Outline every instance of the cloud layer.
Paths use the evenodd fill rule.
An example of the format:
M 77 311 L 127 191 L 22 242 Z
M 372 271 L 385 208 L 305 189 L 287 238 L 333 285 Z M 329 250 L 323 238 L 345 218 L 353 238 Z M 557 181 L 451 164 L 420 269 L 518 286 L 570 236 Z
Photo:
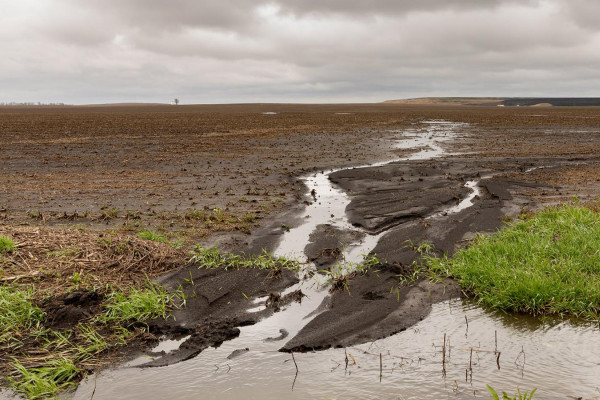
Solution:
M 384 0 L 369 2 L 354 0 L 259 1 L 235 0 L 206 1 L 110 0 L 22 0 L 15 2 L 0 0 L 0 50 L 4 60 L 0 64 L 0 101 L 60 101 L 70 103 L 145 101 L 166 102 L 176 96 L 186 103 L 277 101 L 288 102 L 374 101 L 419 96 L 600 96 L 600 25 L 597 21 L 600 3 L 596 0 Z

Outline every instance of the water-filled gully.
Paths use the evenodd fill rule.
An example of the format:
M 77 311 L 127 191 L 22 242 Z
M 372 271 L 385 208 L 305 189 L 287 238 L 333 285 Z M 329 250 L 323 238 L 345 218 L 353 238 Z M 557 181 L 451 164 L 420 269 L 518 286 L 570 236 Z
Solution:
M 88 399 L 94 390 L 94 399 L 276 399 L 336 398 L 341 399 L 394 399 L 489 398 L 485 384 L 512 392 L 518 387 L 524 390 L 538 388 L 538 399 L 563 398 L 567 395 L 590 397 L 600 395 L 600 335 L 597 327 L 550 320 L 542 324 L 531 318 L 490 313 L 467 301 L 457 300 L 435 304 L 429 316 L 409 329 L 387 338 L 345 349 L 335 349 L 295 355 L 298 373 L 290 354 L 277 351 L 317 314 L 317 309 L 328 293 L 323 277 L 315 275 L 286 290 L 301 289 L 307 296 L 299 303 L 295 303 L 252 326 L 243 327 L 238 338 L 224 343 L 218 348 L 207 349 L 192 359 L 162 368 L 131 368 L 145 361 L 140 359 L 122 367 L 105 371 L 82 382 L 73 399 Z M 330 224 L 340 229 L 359 230 L 347 221 L 345 210 L 350 201 L 348 195 L 329 180 L 330 169 L 304 179 L 309 191 L 314 191 L 317 200 L 305 208 L 301 225 L 284 234 L 276 254 L 302 258 L 311 233 L 321 224 Z M 424 128 L 399 133 L 398 149 L 419 149 L 408 157 L 374 164 L 380 166 L 392 161 L 425 160 L 445 155 L 443 143 L 451 139 L 465 124 L 425 120 Z M 344 249 L 345 261 L 358 262 L 373 249 L 384 232 L 373 234 L 366 232 L 363 238 Z M 458 204 L 432 214 L 428 218 L 455 213 L 468 208 L 479 194 L 478 181 L 467 181 L 470 194 Z M 445 377 L 442 373 L 442 349 L 444 333 L 447 339 Z M 181 341 L 168 341 L 159 345 L 161 350 L 175 350 Z M 260 311 L 262 299 L 254 299 L 251 311 Z

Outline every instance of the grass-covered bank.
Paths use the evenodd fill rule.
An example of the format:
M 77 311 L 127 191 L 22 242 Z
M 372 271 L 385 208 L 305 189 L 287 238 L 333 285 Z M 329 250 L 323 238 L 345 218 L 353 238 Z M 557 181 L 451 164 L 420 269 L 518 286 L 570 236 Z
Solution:
M 168 293 L 160 287 L 147 283 L 147 287 L 142 289 L 111 288 L 105 297 L 100 307 L 101 311 L 96 315 L 87 316 L 81 320 L 67 321 L 69 328 L 54 327 L 52 313 L 43 310 L 37 303 L 33 286 L 11 284 L 0 287 L 0 312 L 2 316 L 1 326 L 0 347 L 3 353 L 3 372 L 10 387 L 30 399 L 53 398 L 63 390 L 74 385 L 91 371 L 111 361 L 115 350 L 119 347 L 145 337 L 145 329 L 139 325 L 151 319 L 168 316 L 169 308 L 176 306 L 175 295 Z M 69 292 L 78 295 L 82 292 Z
M 474 296 L 484 305 L 501 310 L 538 315 L 550 315 L 571 316 L 596 320 L 600 318 L 600 213 L 593 207 L 586 207 L 576 203 L 546 209 L 532 216 L 525 217 L 509 224 L 495 234 L 478 236 L 468 247 L 459 251 L 451 258 L 427 258 L 428 265 L 435 272 L 451 276 L 460 283 L 466 293 Z
M 164 272 L 180 267 L 188 262 L 190 256 L 167 245 L 120 234 L 57 229 L 22 227 L 0 227 L 0 382 L 31 399 L 56 397 L 62 390 L 74 385 L 90 372 L 119 358 L 119 349 L 128 344 L 152 339 L 145 328 L 144 323 L 155 318 L 167 318 L 172 308 L 179 306 L 181 302 L 176 293 L 168 293 L 163 287 L 150 283 L 150 279 Z

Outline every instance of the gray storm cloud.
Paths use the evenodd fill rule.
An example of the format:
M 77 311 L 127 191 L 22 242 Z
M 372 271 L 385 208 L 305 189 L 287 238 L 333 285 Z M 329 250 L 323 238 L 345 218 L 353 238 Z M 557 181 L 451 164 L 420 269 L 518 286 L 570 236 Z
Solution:
M 176 95 L 186 102 L 291 101 L 375 101 L 401 97 L 432 96 L 596 96 L 599 88 L 600 46 L 600 3 L 596 0 L 496 0 L 386 0 L 369 2 L 350 0 L 269 1 L 225 0 L 216 1 L 98 0 L 22 0 L 18 2 L 0 0 L 0 48 L 3 58 L 0 68 L 0 101 L 60 101 L 71 103 L 138 101 L 167 101 Z

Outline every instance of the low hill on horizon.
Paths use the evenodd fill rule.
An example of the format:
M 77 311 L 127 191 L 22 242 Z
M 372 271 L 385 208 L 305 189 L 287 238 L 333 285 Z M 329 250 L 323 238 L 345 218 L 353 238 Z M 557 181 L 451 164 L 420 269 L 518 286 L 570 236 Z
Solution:
M 395 104 L 434 105 L 460 105 L 483 106 L 600 106 L 600 98 L 572 98 L 566 97 L 562 98 L 542 97 L 500 97 L 496 98 L 492 97 L 424 97 L 420 98 L 390 100 L 384 101 L 384 103 Z

